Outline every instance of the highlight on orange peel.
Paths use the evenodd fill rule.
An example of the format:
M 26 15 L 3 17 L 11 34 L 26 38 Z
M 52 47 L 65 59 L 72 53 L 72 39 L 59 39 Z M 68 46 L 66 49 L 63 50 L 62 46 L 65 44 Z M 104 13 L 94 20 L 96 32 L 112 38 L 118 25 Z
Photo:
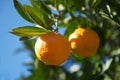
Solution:
M 69 39 L 69 43 L 70 41 L 72 51 L 79 56 L 86 57 L 88 57 L 95 53 L 97 52 L 95 51 L 97 51 L 99 47 L 100 41 L 98 34 L 94 31 L 92 30 L 79 27 L 71 34 L 70 33 Z
M 68 40 L 63 37 L 63 36 L 59 34 L 54 32 L 50 32 L 50 33 L 45 34 L 39 37 L 36 42 L 35 45 L 35 51 L 36 55 L 40 61 L 44 62 L 45 64 L 52 65 L 57 65 L 61 64 L 69 57 L 70 49 L 70 44 Z

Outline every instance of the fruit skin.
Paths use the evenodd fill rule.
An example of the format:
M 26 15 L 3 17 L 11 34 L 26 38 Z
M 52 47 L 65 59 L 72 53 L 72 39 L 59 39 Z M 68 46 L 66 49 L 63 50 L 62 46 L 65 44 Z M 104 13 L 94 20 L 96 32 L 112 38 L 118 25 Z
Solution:
M 96 32 L 92 30 L 79 27 L 71 34 L 70 33 L 69 39 L 69 43 L 70 41 L 72 51 L 79 56 L 86 57 L 88 57 L 95 53 L 99 47 L 100 42 L 99 37 Z
M 51 32 L 46 34 L 45 34 L 39 37 L 36 42 L 35 45 L 35 51 L 36 55 L 39 59 L 40 60 L 46 64 L 51 65 L 58 65 L 62 63 L 69 57 L 70 49 L 70 44 L 67 39 L 66 39 L 61 35 L 57 33 L 53 32 Z

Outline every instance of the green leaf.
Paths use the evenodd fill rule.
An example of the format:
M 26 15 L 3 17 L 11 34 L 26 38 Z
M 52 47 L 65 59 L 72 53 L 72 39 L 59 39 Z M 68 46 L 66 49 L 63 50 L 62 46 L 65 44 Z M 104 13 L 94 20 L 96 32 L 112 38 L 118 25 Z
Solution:
M 42 0 L 40 0 L 42 8 L 45 9 L 43 10 L 49 14 L 51 14 L 51 9 L 47 6 L 46 5 Z
M 89 3 L 91 3 L 91 4 L 92 8 L 96 8 L 100 3 L 102 0 L 93 0 L 92 2 L 92 4 L 90 0 Z
M 21 36 L 19 40 L 23 40 L 21 41 L 27 40 L 31 40 L 37 38 L 37 36 L 23 36 L 22 38 Z
M 34 0 L 30 0 L 31 3 L 33 7 L 37 9 L 39 11 L 43 13 L 43 10 L 39 4 Z
M 27 5 L 24 5 L 24 7 L 29 16 L 35 23 L 41 25 L 39 26 L 47 27 L 47 25 L 45 23 L 43 14 L 35 8 L 32 7 Z
M 104 74 L 104 80 L 112 80 L 110 76 L 106 74 Z
M 37 2 L 45 13 L 50 14 L 51 14 L 51 10 L 47 5 L 44 0 L 39 0 L 35 1 Z M 47 3 L 48 3 L 48 2 L 47 1 Z
M 47 27 L 46 25 L 47 29 L 52 29 L 50 28 L 54 22 L 51 18 L 51 12 L 50 7 L 49 9 L 43 1 L 39 1 L 31 0 L 30 1 L 33 7 L 43 15 L 45 24 L 47 25 Z
M 44 29 L 46 28 L 40 27 L 41 28 L 37 27 L 29 26 L 23 26 L 25 27 L 20 27 L 12 29 L 12 32 L 10 32 L 16 35 L 24 37 L 22 36 L 38 36 L 43 34 L 47 34 L 46 33 L 51 31 Z
M 77 28 L 78 24 L 78 22 L 77 21 L 73 21 L 72 23 L 71 21 L 67 28 L 64 34 L 64 35 L 67 39 L 69 35 Z
M 113 24 L 120 27 L 120 26 L 119 22 L 114 20 L 114 19 L 109 17 L 109 15 L 102 11 L 100 13 L 101 16 L 109 21 Z
M 31 3 L 33 7 L 39 10 L 40 9 L 41 9 L 40 5 L 35 1 L 34 0 L 30 0 Z
M 33 23 L 34 22 L 30 19 L 26 13 L 24 8 L 20 2 L 17 1 L 19 0 L 14 0 L 14 5 L 19 14 L 26 20 Z
M 51 14 L 51 12 L 50 7 L 49 9 L 43 1 L 39 1 L 31 0 L 30 1 L 33 7 L 40 11 L 41 11 L 45 14 Z

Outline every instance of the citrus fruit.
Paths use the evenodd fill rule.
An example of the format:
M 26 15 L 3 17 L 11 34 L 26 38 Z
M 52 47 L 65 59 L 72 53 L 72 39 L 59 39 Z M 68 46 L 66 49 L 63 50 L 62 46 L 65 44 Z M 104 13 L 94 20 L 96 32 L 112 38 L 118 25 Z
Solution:
M 100 43 L 99 37 L 96 32 L 92 30 L 79 27 L 71 34 L 70 33 L 69 39 L 69 43 L 70 41 L 72 51 L 78 55 L 78 56 L 87 57 L 91 56 L 92 54 L 96 52 L 99 47 L 99 41 Z
M 58 65 L 62 63 L 68 58 L 70 51 L 70 44 L 68 40 L 66 39 L 61 35 L 55 32 L 49 32 L 51 33 L 47 33 L 43 35 L 38 38 L 35 44 L 35 51 L 36 55 L 38 58 L 40 60 L 45 63 L 49 65 Z

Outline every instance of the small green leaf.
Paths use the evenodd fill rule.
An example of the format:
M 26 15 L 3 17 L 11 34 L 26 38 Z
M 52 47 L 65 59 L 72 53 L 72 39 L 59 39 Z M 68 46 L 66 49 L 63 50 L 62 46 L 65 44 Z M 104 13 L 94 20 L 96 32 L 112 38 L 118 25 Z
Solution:
M 30 0 L 31 3 L 33 7 L 42 12 L 43 12 L 43 10 L 39 4 L 34 0 Z
M 41 5 L 45 12 L 48 12 L 46 13 L 51 14 L 51 9 L 47 6 L 46 5 L 42 0 L 38 0 L 41 2 Z
M 32 7 L 27 5 L 24 5 L 24 7 L 29 16 L 35 23 L 40 25 L 44 27 L 48 27 L 47 26 L 45 23 L 43 14 L 35 8 Z
M 39 1 L 31 0 L 30 1 L 33 7 L 42 12 L 45 14 L 50 14 L 51 12 L 50 7 L 49 9 L 43 1 Z
M 19 14 L 26 20 L 33 23 L 33 22 L 28 16 L 25 11 L 24 7 L 22 6 L 20 2 L 17 1 L 19 0 L 14 0 L 14 5 Z
M 105 74 L 104 75 L 104 80 L 112 80 L 112 79 L 109 75 Z
M 33 7 L 37 8 L 35 9 L 40 9 L 40 5 L 38 5 L 38 3 L 34 0 L 30 0 L 31 3 Z
M 117 20 L 116 22 L 114 16 L 113 18 L 109 17 L 109 15 L 102 11 L 101 10 L 100 14 L 102 17 L 110 21 L 111 23 L 120 27 L 120 24 L 118 23 L 120 23 L 118 19 Z
M 47 5 L 46 3 L 45 5 L 45 1 L 41 0 L 37 0 L 36 2 L 38 3 L 40 7 L 43 11 L 44 12 L 48 14 L 51 14 L 51 10 Z M 32 0 L 30 1 L 34 1 L 34 2 L 36 1 Z M 35 7 L 35 6 L 34 5 L 34 7 Z
M 44 29 L 46 28 L 40 27 L 41 28 L 37 27 L 29 26 L 23 26 L 25 27 L 20 27 L 12 29 L 12 32 L 10 32 L 16 35 L 24 37 L 22 36 L 38 36 L 44 34 L 48 32 L 49 32 L 51 31 Z
M 48 30 L 50 26 L 51 27 L 54 22 L 53 21 L 51 18 L 50 13 L 51 15 L 51 12 L 49 8 L 47 7 L 43 1 L 40 1 L 40 4 L 39 2 L 34 0 L 30 0 L 31 3 L 34 8 L 42 14 L 43 14 L 44 18 L 44 21 L 48 28 Z
M 70 23 L 67 28 L 64 34 L 64 35 L 67 39 L 69 35 L 76 29 L 78 25 L 77 21 L 74 21 Z
M 102 0 L 93 0 L 91 5 L 94 9 L 95 8 L 99 5 Z M 89 2 L 91 2 L 90 0 Z

